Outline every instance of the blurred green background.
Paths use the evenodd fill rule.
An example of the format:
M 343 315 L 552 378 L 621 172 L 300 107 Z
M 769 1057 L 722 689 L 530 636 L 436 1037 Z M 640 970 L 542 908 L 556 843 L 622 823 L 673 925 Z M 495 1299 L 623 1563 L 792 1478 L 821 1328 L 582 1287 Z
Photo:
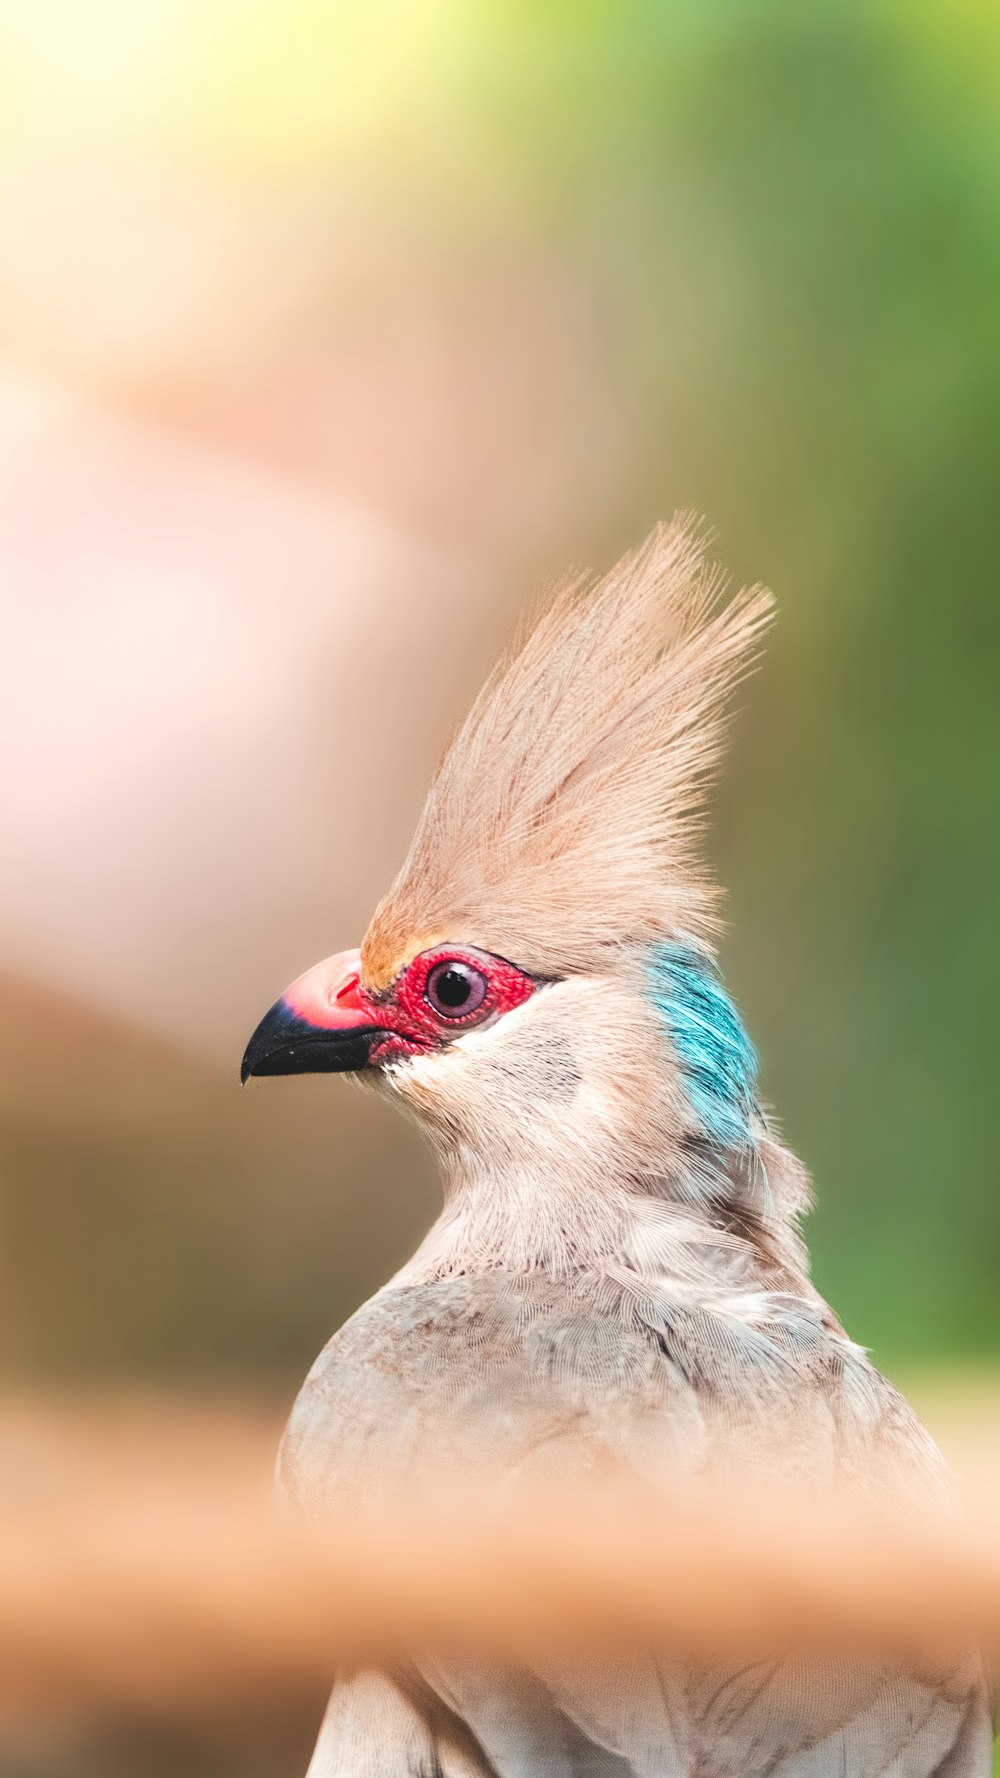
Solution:
M 6 213 L 0 240 L 7 489 L 5 593 L 18 624 L 37 592 L 62 599 L 37 646 L 33 707 L 46 721 L 21 725 L 11 770 L 62 705 L 48 679 L 67 610 L 102 662 L 65 671 L 94 722 L 158 649 L 164 585 L 143 578 L 185 527 L 233 598 L 218 684 L 240 650 L 240 562 L 220 557 L 197 488 L 245 475 L 222 530 L 265 510 L 274 554 L 253 597 L 279 630 L 312 547 L 340 627 L 322 645 L 355 661 L 338 694 L 323 701 L 323 647 L 309 670 L 280 648 L 243 688 L 258 713 L 289 697 L 257 776 L 234 729 L 196 819 L 178 804 L 127 897 L 134 933 L 118 951 L 125 849 L 167 782 L 141 773 L 146 730 L 185 719 L 184 675 L 116 719 L 107 756 L 65 796 L 75 828 L 45 827 L 45 884 L 3 904 L 4 1360 L 10 1379 L 141 1377 L 254 1381 L 289 1393 L 320 1342 L 405 1253 L 434 1208 L 434 1187 L 411 1133 L 337 1082 L 285 1083 L 238 1097 L 234 1070 L 248 1030 L 281 985 L 317 956 L 352 942 L 399 855 L 436 750 L 526 595 L 569 560 L 602 565 L 678 505 L 706 514 L 735 577 L 773 586 L 781 620 L 765 669 L 747 692 L 717 810 L 712 850 L 730 894 L 724 964 L 762 1055 L 764 1089 L 818 1184 L 810 1235 L 818 1280 L 857 1336 L 894 1372 L 1000 1355 L 1000 1216 L 995 1137 L 1000 877 L 1000 600 L 1000 15 L 977 4 L 610 3 L 149 5 L 94 4 L 0 8 Z M 25 860 L 81 733 L 75 715 L 59 745 L 8 798 Z M 307 727 L 312 800 L 248 861 L 247 849 L 300 791 L 275 763 L 281 734 Z M 132 799 L 87 811 L 138 748 Z M 355 540 L 392 535 L 360 592 Z M 361 686 L 383 715 L 369 741 L 352 741 Z M 172 923 L 150 973 L 142 944 L 168 901 Z M 309 540 L 327 506 L 344 520 L 328 556 Z M 195 638 L 205 618 L 188 561 L 182 608 Z M 125 586 L 122 604 L 103 604 L 109 551 Z

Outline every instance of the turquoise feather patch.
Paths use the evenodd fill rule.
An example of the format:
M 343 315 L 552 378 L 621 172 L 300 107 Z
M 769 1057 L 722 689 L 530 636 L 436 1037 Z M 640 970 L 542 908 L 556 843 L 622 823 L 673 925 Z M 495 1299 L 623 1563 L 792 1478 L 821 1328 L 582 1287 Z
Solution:
M 696 947 L 680 941 L 656 947 L 650 954 L 649 977 L 651 997 L 670 1034 L 679 1059 L 688 1096 L 705 1136 L 721 1149 L 744 1148 L 752 1145 L 751 1122 L 755 1107 L 757 1056 L 712 959 Z

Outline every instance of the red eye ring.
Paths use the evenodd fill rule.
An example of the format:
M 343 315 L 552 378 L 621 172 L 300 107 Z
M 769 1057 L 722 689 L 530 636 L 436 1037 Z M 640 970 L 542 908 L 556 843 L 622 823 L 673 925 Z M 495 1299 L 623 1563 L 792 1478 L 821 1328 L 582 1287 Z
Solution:
M 424 998 L 437 1016 L 449 1020 L 467 1019 L 479 1010 L 487 998 L 489 983 L 487 976 L 463 958 L 445 957 L 435 964 L 429 972 L 424 987 Z
M 453 943 L 433 947 L 413 957 L 388 990 L 377 1000 L 377 1021 L 388 1033 L 377 1054 L 378 1061 L 394 1060 L 442 1048 L 468 1031 L 523 1004 L 542 984 L 500 956 Z

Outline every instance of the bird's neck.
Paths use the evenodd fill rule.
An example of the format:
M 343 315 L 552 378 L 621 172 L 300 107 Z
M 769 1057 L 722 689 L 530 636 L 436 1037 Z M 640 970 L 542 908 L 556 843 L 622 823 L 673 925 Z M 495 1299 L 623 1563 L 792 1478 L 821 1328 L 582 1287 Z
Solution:
M 769 1142 L 767 1156 L 743 1157 L 728 1172 L 721 1160 L 670 1152 L 636 1176 L 594 1132 L 562 1133 L 550 1150 L 537 1123 L 514 1151 L 488 1153 L 456 1143 L 438 1144 L 444 1190 L 443 1212 L 397 1281 L 415 1282 L 446 1275 L 492 1271 L 539 1272 L 565 1280 L 581 1274 L 627 1274 L 636 1281 L 669 1282 L 694 1290 L 808 1289 L 806 1260 L 788 1203 L 801 1183 L 801 1171 L 788 1152 Z M 754 1189 L 753 1174 L 766 1165 L 770 1180 L 763 1192 Z M 777 1200 L 770 1179 L 780 1187 Z
M 697 1288 L 714 1288 L 723 1279 L 758 1290 L 768 1277 L 794 1289 L 808 1271 L 795 1220 L 809 1199 L 806 1177 L 793 1156 L 775 1141 L 746 1084 L 746 1069 L 735 1078 L 728 1027 L 709 1054 L 703 1034 L 716 1017 L 706 989 L 683 1000 L 684 973 L 675 965 L 662 990 L 671 994 L 671 1017 L 679 1030 L 699 1033 L 697 1051 L 679 1048 L 638 975 L 567 982 L 537 996 L 495 1031 L 470 1035 L 441 1054 L 409 1063 L 393 1081 L 437 1153 L 444 1189 L 444 1212 L 405 1271 L 408 1277 L 491 1270 L 540 1271 L 559 1277 L 618 1269 L 643 1279 L 687 1279 Z

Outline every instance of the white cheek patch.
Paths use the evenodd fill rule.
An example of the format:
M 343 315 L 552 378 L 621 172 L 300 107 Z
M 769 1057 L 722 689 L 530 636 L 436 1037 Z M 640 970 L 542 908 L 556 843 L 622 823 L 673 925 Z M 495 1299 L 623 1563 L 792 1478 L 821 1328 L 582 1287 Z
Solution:
M 534 1002 L 533 997 L 502 1013 L 491 1021 L 456 1035 L 446 1053 L 476 1054 L 484 1049 L 491 1049 L 502 1032 L 505 1037 L 519 1030 L 525 1022 L 530 1022 L 533 1016 Z
M 383 1072 L 386 1082 L 399 1090 L 430 1088 L 447 1076 L 447 1064 L 449 1057 L 447 1052 L 415 1053 L 406 1058 L 391 1062 L 384 1067 Z
M 405 1059 L 387 1064 L 384 1071 L 387 1081 L 401 1091 L 432 1092 L 463 1084 L 469 1072 L 480 1062 L 491 1067 L 503 1063 L 499 1040 L 502 1031 L 505 1042 L 523 1022 L 531 1006 L 531 1000 L 502 1014 L 491 1023 L 458 1032 L 444 1048 L 424 1053 L 415 1053 Z

